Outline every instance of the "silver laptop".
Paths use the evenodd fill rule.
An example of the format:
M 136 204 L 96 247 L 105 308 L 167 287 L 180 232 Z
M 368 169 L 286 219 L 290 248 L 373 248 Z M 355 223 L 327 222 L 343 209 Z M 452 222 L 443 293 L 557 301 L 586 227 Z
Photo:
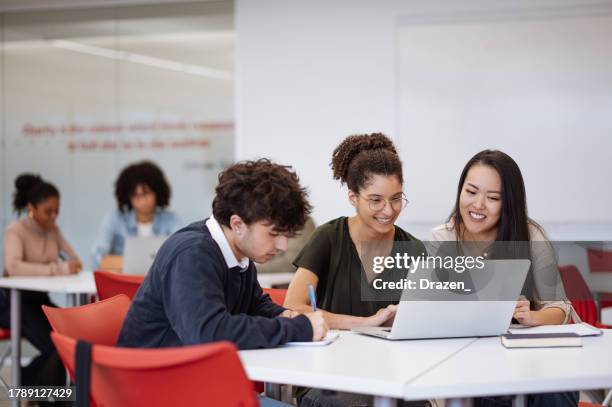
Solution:
M 123 273 L 128 274 L 146 274 L 151 266 L 158 250 L 167 237 L 158 236 L 154 237 L 126 237 L 123 262 Z
M 531 263 L 529 260 L 485 260 L 485 269 L 471 272 L 469 276 L 471 288 L 463 292 L 452 291 L 436 294 L 427 300 L 421 300 L 424 294 L 405 289 L 402 295 L 392 327 L 359 327 L 351 329 L 356 332 L 392 340 L 439 338 L 497 336 L 505 333 L 509 327 L 516 303 L 519 297 Z M 427 276 L 432 281 L 437 280 L 435 270 L 420 268 L 413 275 Z M 415 298 L 416 293 L 418 299 L 404 300 L 408 298 Z

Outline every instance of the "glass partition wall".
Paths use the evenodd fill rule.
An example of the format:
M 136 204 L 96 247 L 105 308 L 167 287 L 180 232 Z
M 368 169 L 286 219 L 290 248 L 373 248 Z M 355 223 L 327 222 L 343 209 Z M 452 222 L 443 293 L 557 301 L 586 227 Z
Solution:
M 210 215 L 217 173 L 234 159 L 233 66 L 234 42 L 232 1 L 19 13 L 1 15 L 1 112 L 2 116 L 0 181 L 2 189 L 1 215 L 3 231 L 16 217 L 11 205 L 15 177 L 22 172 L 37 173 L 57 186 L 61 194 L 60 226 L 88 269 L 91 263 L 91 249 L 102 217 L 115 207 L 114 182 L 120 170 L 129 163 L 145 159 L 153 160 L 164 170 L 172 188 L 171 208 L 187 223 Z

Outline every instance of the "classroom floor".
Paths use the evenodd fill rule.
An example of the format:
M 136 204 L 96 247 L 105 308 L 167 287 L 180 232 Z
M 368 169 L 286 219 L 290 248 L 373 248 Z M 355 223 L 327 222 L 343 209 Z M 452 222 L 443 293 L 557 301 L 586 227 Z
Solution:
M 27 365 L 32 358 L 38 353 L 34 347 L 27 341 L 23 340 L 22 343 L 22 364 Z M 11 383 L 11 366 L 10 355 L 5 361 L 3 365 L 0 370 L 0 375 L 8 385 Z M 0 407 L 10 407 L 10 401 L 8 401 L 6 393 L 5 394 L 4 389 L 0 388 Z M 4 350 L 6 346 L 10 346 L 8 342 L 0 344 L 0 351 Z M 21 406 L 28 406 L 27 402 L 22 402 Z

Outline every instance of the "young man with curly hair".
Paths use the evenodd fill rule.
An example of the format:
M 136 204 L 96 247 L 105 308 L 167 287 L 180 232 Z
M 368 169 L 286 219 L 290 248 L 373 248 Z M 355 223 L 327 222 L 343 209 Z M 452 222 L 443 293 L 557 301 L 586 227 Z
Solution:
M 272 347 L 291 341 L 319 340 L 325 336 L 327 328 L 320 312 L 299 314 L 274 304 L 263 292 L 258 282 L 254 262 L 265 263 L 287 247 L 287 239 L 302 229 L 311 207 L 295 173 L 265 159 L 237 163 L 220 174 L 213 205 L 213 216 L 185 227 L 174 234 L 162 245 L 148 274 L 133 301 L 120 334 L 118 345 L 129 347 L 163 347 L 189 345 L 229 339 L 241 349 L 248 349 Z

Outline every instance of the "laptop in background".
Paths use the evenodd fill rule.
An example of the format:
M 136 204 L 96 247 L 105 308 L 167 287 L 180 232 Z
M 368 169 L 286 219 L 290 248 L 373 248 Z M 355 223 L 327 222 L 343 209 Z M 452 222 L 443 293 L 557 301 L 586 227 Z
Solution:
M 480 292 L 466 294 L 447 293 L 444 298 L 439 297 L 434 301 L 406 300 L 400 301 L 392 327 L 356 327 L 351 331 L 392 340 L 467 337 L 497 336 L 506 333 L 528 272 L 531 262 L 523 259 L 511 260 L 485 260 L 485 270 L 477 272 L 490 274 L 480 274 L 486 281 L 474 281 L 476 286 L 481 286 Z M 417 275 L 429 275 L 434 280 L 435 270 L 420 269 L 416 271 Z M 403 290 L 402 299 L 416 294 L 410 290 Z M 517 298 L 514 300 L 479 300 L 479 298 Z M 474 277 L 478 278 L 478 274 L 474 273 Z
M 166 236 L 142 237 L 132 237 L 130 236 L 126 238 L 123 262 L 123 273 L 128 274 L 146 274 L 151 266 L 158 250 L 167 238 Z

